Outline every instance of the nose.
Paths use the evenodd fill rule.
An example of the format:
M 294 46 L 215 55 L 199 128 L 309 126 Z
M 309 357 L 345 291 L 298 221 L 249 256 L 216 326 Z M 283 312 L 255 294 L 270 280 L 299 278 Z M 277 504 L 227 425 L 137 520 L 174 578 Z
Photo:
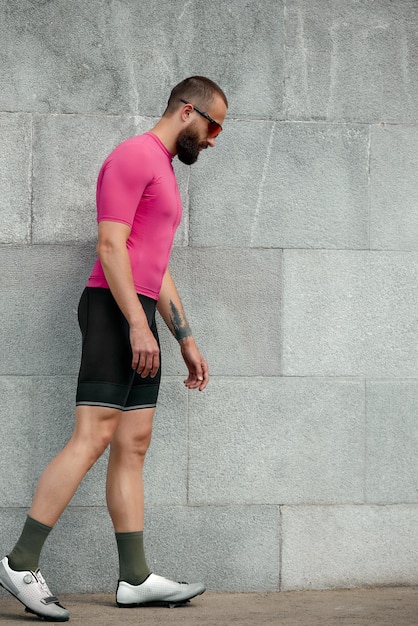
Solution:
M 211 138 L 210 136 L 207 140 L 207 144 L 212 147 L 216 146 L 215 145 L 216 138 Z

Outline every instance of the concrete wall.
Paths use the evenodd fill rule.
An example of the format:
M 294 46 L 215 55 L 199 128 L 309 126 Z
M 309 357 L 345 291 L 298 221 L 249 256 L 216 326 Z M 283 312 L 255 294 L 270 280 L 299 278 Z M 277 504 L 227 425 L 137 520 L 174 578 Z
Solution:
M 164 355 L 162 396 L 146 473 L 147 524 L 146 545 L 153 570 L 180 579 L 203 578 L 211 589 L 251 591 L 418 583 L 418 345 L 418 181 L 418 77 L 417 2 L 413 0 L 289 0 L 207 2 L 203 0 L 76 0 L 0 1 L 1 80 L 0 97 L 0 260 L 1 352 L 0 549 L 4 555 L 18 537 L 39 473 L 71 434 L 80 342 L 75 310 L 95 255 L 95 179 L 102 160 L 120 140 L 150 128 L 163 110 L 170 88 L 188 74 L 207 74 L 221 84 L 230 98 L 229 115 L 216 149 L 203 153 L 195 167 L 176 165 L 184 204 L 184 216 L 171 263 L 196 337 L 211 366 L 212 381 L 205 394 L 189 393 L 183 387 L 184 368 L 174 341 L 160 323 Z M 113 590 L 117 576 L 116 548 L 104 498 L 105 457 L 93 468 L 47 542 L 41 564 L 55 591 Z

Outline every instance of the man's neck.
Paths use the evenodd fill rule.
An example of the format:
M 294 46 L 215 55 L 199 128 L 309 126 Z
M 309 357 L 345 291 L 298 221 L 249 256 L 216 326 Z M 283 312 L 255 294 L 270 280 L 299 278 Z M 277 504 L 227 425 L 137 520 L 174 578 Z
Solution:
M 170 153 L 174 156 L 177 154 L 177 135 L 173 134 L 173 130 L 172 123 L 169 122 L 169 120 L 163 117 L 157 123 L 150 131 L 157 136 Z

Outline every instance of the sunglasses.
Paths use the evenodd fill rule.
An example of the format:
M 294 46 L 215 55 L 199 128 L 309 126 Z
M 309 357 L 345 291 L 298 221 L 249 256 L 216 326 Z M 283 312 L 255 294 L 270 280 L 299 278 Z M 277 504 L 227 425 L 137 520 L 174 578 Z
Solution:
M 222 126 L 212 118 L 205 112 L 200 110 L 194 105 L 182 99 L 179 100 L 185 104 L 191 104 L 194 110 L 203 117 L 208 120 L 209 124 L 208 128 L 209 132 L 209 138 L 215 138 L 219 135 L 222 130 Z

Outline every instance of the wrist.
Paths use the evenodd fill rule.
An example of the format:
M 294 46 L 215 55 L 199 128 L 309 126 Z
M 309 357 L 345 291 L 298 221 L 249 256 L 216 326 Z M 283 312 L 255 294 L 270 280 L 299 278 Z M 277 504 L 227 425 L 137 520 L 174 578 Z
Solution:
M 177 339 L 180 346 L 182 348 L 195 343 L 194 337 L 191 335 L 190 335 L 180 338 Z
M 148 327 L 148 323 L 145 314 L 143 316 L 139 316 L 131 317 L 133 318 L 127 320 L 131 331 L 140 331 L 144 329 L 146 327 Z

